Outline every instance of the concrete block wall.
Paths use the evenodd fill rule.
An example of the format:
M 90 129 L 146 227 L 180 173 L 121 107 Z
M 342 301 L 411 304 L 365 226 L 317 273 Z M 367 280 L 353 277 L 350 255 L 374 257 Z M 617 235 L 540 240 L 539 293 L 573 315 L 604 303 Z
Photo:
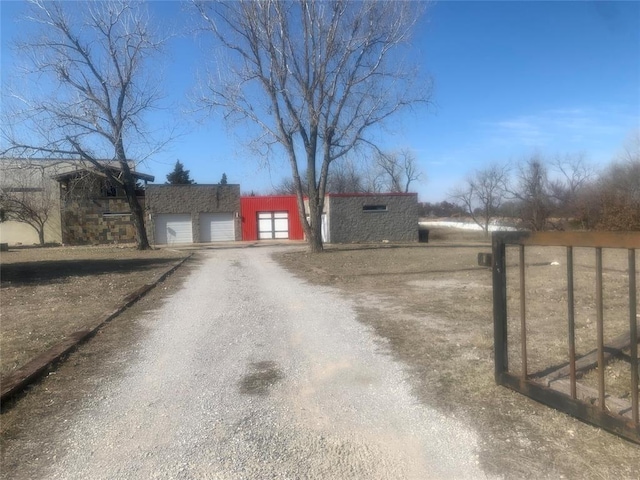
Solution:
M 378 194 L 344 195 L 337 194 L 328 196 L 326 209 L 331 243 L 378 242 L 385 240 L 392 242 L 418 242 L 418 223 L 417 194 Z M 385 210 L 365 210 L 365 206 L 384 206 Z
M 145 223 L 148 237 L 151 243 L 155 244 L 155 216 L 159 214 L 190 214 L 192 219 L 192 236 L 194 243 L 200 243 L 200 213 L 233 213 L 235 220 L 235 239 L 239 241 L 242 237 L 240 210 L 240 186 L 236 184 L 218 185 L 148 185 L 146 191 L 146 219 Z

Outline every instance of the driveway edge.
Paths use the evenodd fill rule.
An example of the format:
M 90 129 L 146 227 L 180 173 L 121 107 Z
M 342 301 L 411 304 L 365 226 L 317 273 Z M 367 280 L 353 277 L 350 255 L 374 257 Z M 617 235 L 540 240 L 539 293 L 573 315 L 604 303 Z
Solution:
M 60 361 L 63 357 L 76 349 L 79 345 L 93 336 L 101 328 L 135 303 L 194 255 L 190 254 L 159 275 L 149 283 L 145 284 L 124 297 L 119 305 L 113 310 L 103 315 L 98 322 L 91 327 L 77 331 L 67 336 L 64 340 L 37 356 L 5 378 L 0 389 L 0 404 L 12 398 L 38 379 L 51 367 Z

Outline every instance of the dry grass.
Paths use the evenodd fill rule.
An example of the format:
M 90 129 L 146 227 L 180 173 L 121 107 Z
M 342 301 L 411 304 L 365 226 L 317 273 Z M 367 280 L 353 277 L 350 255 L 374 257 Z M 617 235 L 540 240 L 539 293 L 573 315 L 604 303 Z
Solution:
M 152 280 L 155 276 L 169 268 L 179 258 L 184 257 L 184 252 L 161 250 L 139 251 L 131 247 L 68 247 L 15 249 L 2 254 L 0 258 L 0 335 L 0 347 L 2 354 L 0 361 L 0 375 L 5 376 L 75 331 L 92 326 L 106 313 L 114 309 L 126 295 Z
M 525 284 L 528 373 L 536 373 L 557 365 L 565 365 L 568 361 L 568 339 L 566 265 L 566 251 L 562 248 L 528 248 L 525 260 Z M 597 327 L 595 257 L 594 249 L 579 248 L 574 253 L 575 327 L 576 353 L 578 357 L 597 349 Z M 608 249 L 603 252 L 603 274 L 604 344 L 629 332 L 629 287 L 626 250 Z M 521 349 L 520 290 L 518 248 L 507 248 L 508 319 L 510 371 L 519 374 L 522 369 Z M 630 374 L 628 361 L 611 362 L 607 369 L 609 380 L 616 380 L 606 382 L 608 393 L 624 397 L 629 396 Z M 591 387 L 597 387 L 596 375 L 591 373 L 580 381 Z M 560 265 L 551 265 L 553 261 Z M 627 373 L 623 381 L 625 369 Z
M 280 262 L 309 281 L 337 287 L 356 302 L 360 320 L 378 333 L 381 348 L 405 364 L 412 378 L 416 395 L 424 402 L 461 419 L 478 430 L 481 440 L 481 461 L 486 471 L 512 478 L 637 478 L 640 453 L 639 447 L 496 385 L 493 379 L 493 334 L 491 270 L 477 266 L 477 254 L 491 251 L 482 234 L 432 228 L 429 244 L 402 246 L 331 246 L 322 254 L 289 253 L 278 256 Z M 567 361 L 566 295 L 563 285 L 566 266 L 563 249 L 530 248 L 525 259 L 530 372 Z M 593 345 L 595 288 L 592 272 L 592 254 L 575 251 L 576 301 L 580 353 L 586 353 Z M 606 251 L 604 265 L 607 339 L 617 335 L 626 323 L 619 314 L 626 300 L 623 257 Z M 510 363 L 517 369 L 519 362 L 519 311 L 517 254 L 509 251 L 508 263 L 510 349 Z M 609 376 L 613 378 L 623 370 L 613 362 Z M 557 260 L 561 265 L 551 266 Z

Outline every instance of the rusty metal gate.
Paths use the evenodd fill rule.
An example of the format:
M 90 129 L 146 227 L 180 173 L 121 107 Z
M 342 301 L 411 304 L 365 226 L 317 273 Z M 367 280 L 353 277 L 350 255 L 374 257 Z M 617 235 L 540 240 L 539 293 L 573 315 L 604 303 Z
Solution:
M 588 232 L 495 232 L 492 239 L 493 257 L 493 297 L 494 319 L 495 377 L 497 383 L 589 423 L 599 426 L 634 442 L 640 443 L 640 432 L 638 398 L 638 337 L 636 269 L 636 249 L 640 249 L 640 233 Z M 541 325 L 537 318 L 527 318 L 527 306 L 532 293 L 527 291 L 527 269 L 548 263 L 524 262 L 530 247 L 536 248 L 535 254 L 539 257 L 544 250 L 538 247 L 561 247 L 562 263 L 566 263 L 566 271 L 562 272 L 561 306 L 563 321 L 561 340 L 563 361 L 540 368 L 544 361 L 551 362 L 550 358 L 537 359 L 533 368 L 528 348 L 535 349 L 534 335 L 536 327 Z M 595 348 L 589 352 L 576 353 L 576 306 L 583 306 L 576 301 L 574 283 L 574 253 L 578 248 L 582 258 L 589 258 L 588 266 L 580 264 L 581 272 L 588 267 L 593 277 L 588 301 L 593 301 L 592 314 L 595 318 L 595 326 L 589 318 L 589 329 L 580 322 L 580 341 L 586 343 L 583 337 L 588 336 L 590 342 L 595 341 Z M 603 250 L 614 249 L 618 258 L 623 255 L 621 268 L 609 270 L 609 278 L 622 279 L 623 292 L 616 295 L 623 307 L 615 312 L 617 325 L 622 334 L 605 340 L 605 324 L 610 321 L 603 294 Z M 605 367 L 614 359 L 624 367 L 623 384 L 626 393 L 619 395 L 609 392 L 605 380 Z M 510 371 L 510 354 L 517 358 L 517 372 Z M 539 295 L 553 290 L 539 289 L 532 294 Z M 508 305 L 520 315 L 508 315 Z M 507 268 L 510 272 L 510 286 L 507 285 Z M 589 378 L 590 382 L 582 382 L 582 378 Z M 625 295 L 628 285 L 628 303 Z

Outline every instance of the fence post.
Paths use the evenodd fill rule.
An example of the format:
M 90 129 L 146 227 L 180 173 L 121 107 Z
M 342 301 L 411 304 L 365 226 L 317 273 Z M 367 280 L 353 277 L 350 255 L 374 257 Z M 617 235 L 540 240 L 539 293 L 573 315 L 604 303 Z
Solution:
M 492 236 L 493 270 L 492 268 L 493 286 L 493 304 L 494 326 L 495 379 L 498 384 L 502 384 L 502 377 L 503 373 L 508 372 L 507 327 L 507 299 L 505 243 L 499 232 L 494 232 Z

